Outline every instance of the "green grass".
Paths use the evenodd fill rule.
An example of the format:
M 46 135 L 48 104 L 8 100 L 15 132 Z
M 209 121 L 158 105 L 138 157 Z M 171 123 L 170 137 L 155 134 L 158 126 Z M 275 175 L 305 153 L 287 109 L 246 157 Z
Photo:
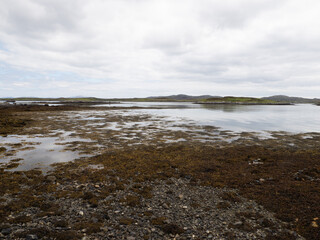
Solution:
M 201 102 L 208 102 L 227 103 L 249 103 L 266 104 L 275 104 L 279 102 L 271 100 L 257 98 L 245 97 L 239 97 L 225 96 L 227 97 L 217 98 L 210 98 L 200 101 Z

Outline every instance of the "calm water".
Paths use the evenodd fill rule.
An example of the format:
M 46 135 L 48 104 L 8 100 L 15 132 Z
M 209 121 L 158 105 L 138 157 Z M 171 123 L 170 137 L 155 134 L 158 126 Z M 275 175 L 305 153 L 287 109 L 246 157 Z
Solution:
M 154 109 L 134 110 L 133 112 L 139 112 L 153 114 L 159 116 L 166 116 L 171 119 L 175 119 L 178 121 L 182 118 L 193 121 L 197 124 L 204 125 L 210 125 L 233 131 L 253 131 L 257 132 L 264 131 L 284 131 L 296 133 L 301 132 L 320 132 L 320 106 L 309 104 L 285 105 L 204 105 L 188 103 L 152 103 L 125 103 L 120 105 L 124 106 L 159 107 L 164 107 L 161 109 Z
M 27 136 L 23 135 L 9 135 L 6 137 L 0 137 L 0 147 L 5 147 L 8 151 L 13 150 L 17 150 L 16 146 L 12 146 L 12 144 L 24 144 L 24 146 L 15 153 L 14 152 L 8 156 L 2 156 L 0 159 L 0 167 L 2 163 L 3 164 L 9 163 L 9 161 L 16 159 L 21 159 L 20 165 L 16 168 L 12 169 L 14 171 L 25 170 L 29 170 L 35 168 L 40 168 L 45 172 L 48 170 L 50 170 L 49 165 L 53 163 L 71 161 L 75 159 L 80 157 L 89 156 L 84 154 L 80 155 L 77 151 L 64 151 L 64 144 L 70 143 L 74 141 L 81 141 L 88 142 L 91 140 L 74 137 L 69 137 L 71 132 L 64 132 L 60 137 Z

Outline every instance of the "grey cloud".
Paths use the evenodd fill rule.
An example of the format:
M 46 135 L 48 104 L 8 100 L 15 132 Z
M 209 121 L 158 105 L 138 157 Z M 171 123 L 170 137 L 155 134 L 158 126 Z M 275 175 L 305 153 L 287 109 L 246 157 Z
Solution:
M 228 0 L 226 1 L 214 1 L 206 0 L 206 7 L 201 9 L 198 16 L 204 24 L 210 25 L 216 28 L 241 28 L 250 22 L 259 15 L 278 7 L 278 6 L 287 1 L 268 0 L 256 1 L 249 0 L 237 1 Z
M 122 86 L 126 86 L 128 93 L 138 88 L 143 92 L 153 91 L 154 87 L 171 93 L 175 87 L 187 92 L 192 90 L 205 93 L 211 89 L 228 89 L 233 92 L 242 89 L 252 89 L 263 86 L 266 92 L 276 89 L 287 91 L 286 85 L 299 86 L 304 82 L 312 86 L 319 86 L 318 78 L 320 74 L 318 60 L 320 56 L 319 46 L 320 36 L 319 19 L 320 4 L 313 0 L 306 0 L 307 4 L 298 0 L 271 1 L 235 0 L 222 1 L 205 0 L 201 1 L 191 0 L 182 1 L 130 0 L 107 1 L 97 0 L 88 1 L 82 0 L 47 0 L 14 0 L 1 2 L 0 15 L 0 40 L 8 51 L 0 50 L 0 61 L 15 67 L 41 73 L 51 71 L 72 72 L 84 78 L 105 80 L 105 84 L 91 86 L 97 89 L 118 89 Z M 79 91 L 85 91 L 90 84 L 89 80 L 83 86 Z M 1 75 L 0 83 L 5 81 L 5 76 Z M 66 81 L 60 87 L 66 86 Z
M 74 1 L 63 1 L 59 0 L 55 1 L 32 1 L 28 0 L 26 1 L 4 1 L 0 11 L 1 11 L 2 18 L 7 24 L 4 26 L 8 33 L 17 35 L 33 37 L 40 37 L 44 34 L 59 31 L 72 31 L 76 30 L 78 22 L 81 20 L 81 8 L 77 7 L 76 6 Z

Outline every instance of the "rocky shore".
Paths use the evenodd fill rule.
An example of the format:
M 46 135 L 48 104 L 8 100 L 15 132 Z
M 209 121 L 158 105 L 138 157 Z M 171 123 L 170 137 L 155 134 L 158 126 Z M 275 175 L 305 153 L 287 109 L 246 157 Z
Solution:
M 296 233 L 288 229 L 288 225 L 278 220 L 270 213 L 253 201 L 240 197 L 236 191 L 194 185 L 189 178 L 172 178 L 148 182 L 117 185 L 117 181 L 124 182 L 120 178 L 104 180 L 98 183 L 80 183 L 76 181 L 68 181 L 51 176 L 46 176 L 42 184 L 36 184 L 37 189 L 47 185 L 57 187 L 55 192 L 39 192 L 28 197 L 35 198 L 29 206 L 16 206 L 19 210 L 11 213 L 1 225 L 0 230 L 0 238 L 7 239 L 125 239 L 129 240 L 140 239 L 304 239 Z M 17 196 L 6 194 L 1 199 L 6 203 L 14 202 Z M 6 205 L 13 210 L 15 206 Z M 105 194 L 106 188 L 111 193 Z M 26 175 L 26 181 L 31 179 Z
M 173 126 L 170 131 L 170 122 L 165 122 L 169 130 L 157 129 L 158 123 L 165 120 L 152 118 L 142 115 L 136 116 L 120 114 L 114 109 L 104 109 L 100 113 L 98 108 L 63 106 L 58 107 L 38 106 L 13 106 L 9 108 L 1 109 L 0 132 L 3 140 L 15 134 L 39 138 L 39 134 L 58 137 L 64 132 L 73 131 L 72 136 L 79 136 L 92 139 L 84 142 L 76 141 L 65 144 L 65 151 L 80 151 L 92 156 L 65 163 L 57 163 L 48 173 L 40 170 L 11 171 L 24 162 L 20 158 L 6 163 L 3 160 L 19 152 L 31 149 L 27 141 L 0 146 L 0 198 L 0 239 L 203 239 L 316 239 L 320 237 L 319 226 L 320 154 L 319 149 L 320 135 L 316 133 L 290 135 L 280 132 L 274 133 L 270 139 L 260 139 L 249 133 L 236 135 L 210 127 L 199 129 L 194 126 Z M 104 123 L 118 122 L 120 126 L 130 125 L 119 129 L 106 130 Z M 178 142 L 182 137 L 188 141 Z M 93 124 L 87 119 L 95 119 Z M 236 139 L 231 142 L 225 139 Z

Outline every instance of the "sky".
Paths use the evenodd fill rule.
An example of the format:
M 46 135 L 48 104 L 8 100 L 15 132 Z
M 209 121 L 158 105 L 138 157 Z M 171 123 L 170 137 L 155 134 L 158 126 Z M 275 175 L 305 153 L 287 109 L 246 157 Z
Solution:
M 123 97 L 141 97 L 179 94 L 200 95 L 204 94 L 226 96 L 226 95 L 259 97 L 282 94 L 291 96 L 312 97 L 320 97 L 320 1 L 314 0 L 131 0 L 0 0 L 0 97 L 20 97 L 24 96 L 55 97 L 91 96 L 108 98 Z

